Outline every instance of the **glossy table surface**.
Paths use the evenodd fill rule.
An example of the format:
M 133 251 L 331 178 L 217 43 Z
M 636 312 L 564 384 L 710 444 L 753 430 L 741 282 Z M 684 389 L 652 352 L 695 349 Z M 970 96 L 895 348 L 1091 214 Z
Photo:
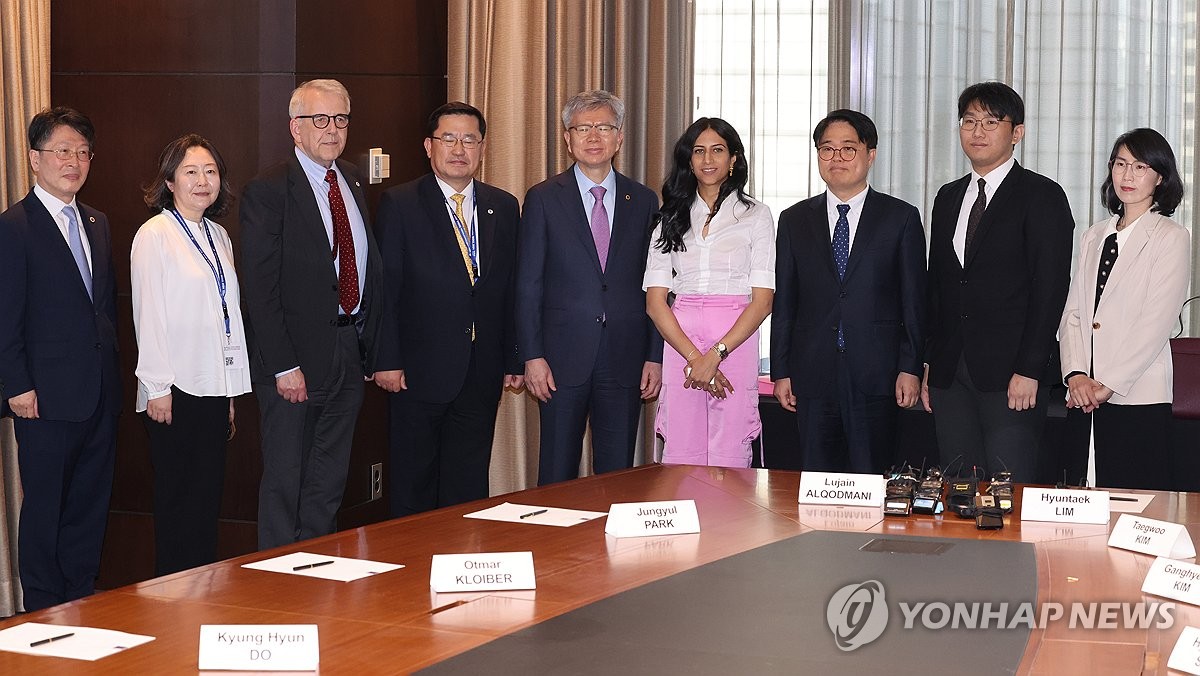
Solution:
M 639 585 L 814 529 L 953 538 L 1013 540 L 1035 544 L 1039 603 L 1166 601 L 1142 594 L 1139 588 L 1154 557 L 1107 547 L 1108 527 L 1019 522 L 1019 503 L 1002 530 L 979 531 L 972 522 L 949 516 L 878 517 L 878 510 L 797 505 L 799 472 L 732 470 L 702 467 L 648 465 L 621 472 L 543 487 L 364 527 L 159 578 L 0 622 L 0 629 L 28 621 L 98 627 L 155 636 L 154 641 L 93 663 L 0 652 L 0 673 L 189 673 L 197 670 L 199 626 L 203 624 L 315 624 L 319 627 L 322 674 L 400 673 L 427 666 L 501 636 Z M 1200 607 L 1178 603 L 1171 628 L 1086 630 L 1061 622 L 1034 630 L 1021 662 L 1020 673 L 1167 673 L 1166 661 L 1184 625 L 1200 626 Z M 617 539 L 604 535 L 604 518 L 567 528 L 463 519 L 463 514 L 504 502 L 606 511 L 613 502 L 695 499 L 703 531 L 695 535 Z M 533 551 L 537 590 L 462 594 L 434 594 L 428 589 L 432 554 Z M 244 569 L 241 564 L 295 551 L 400 563 L 406 568 L 348 583 Z M 1200 532 L 1200 494 L 1157 493 L 1142 516 L 1185 524 L 1194 537 Z

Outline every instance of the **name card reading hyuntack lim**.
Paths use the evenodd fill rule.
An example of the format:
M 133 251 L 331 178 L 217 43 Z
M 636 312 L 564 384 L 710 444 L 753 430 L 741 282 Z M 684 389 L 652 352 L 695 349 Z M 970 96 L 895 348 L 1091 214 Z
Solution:
M 804 471 L 801 475 L 798 502 L 804 504 L 820 504 L 871 507 L 881 507 L 884 501 L 886 481 L 882 475 Z
M 617 538 L 700 533 L 700 526 L 695 500 L 676 500 L 632 503 L 616 503 L 611 505 L 605 528 L 605 533 Z
M 318 627 L 314 624 L 299 625 L 201 625 L 200 632 L 198 666 L 200 670 L 271 671 L 316 671 L 319 665 Z
M 1038 521 L 1093 524 L 1108 524 L 1110 518 L 1109 505 L 1109 495 L 1106 491 L 1090 490 L 1058 489 L 1024 487 L 1022 495 L 1021 521 Z
M 1184 525 L 1134 515 L 1126 513 L 1119 516 L 1108 541 L 1108 545 L 1141 553 L 1176 559 L 1195 558 L 1196 552 L 1193 543 Z
M 527 590 L 536 588 L 532 552 L 514 552 L 465 554 L 445 554 L 433 555 L 430 576 L 430 588 L 437 593 L 502 590 Z

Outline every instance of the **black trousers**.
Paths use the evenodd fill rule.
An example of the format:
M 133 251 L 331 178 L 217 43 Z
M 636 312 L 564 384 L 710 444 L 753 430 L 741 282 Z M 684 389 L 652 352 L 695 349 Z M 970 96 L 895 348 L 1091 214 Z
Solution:
M 1067 414 L 1064 455 L 1068 480 L 1073 483 L 1086 473 L 1090 439 L 1094 434 L 1096 486 L 1173 491 L 1175 482 L 1172 475 L 1169 443 L 1172 420 L 1172 404 L 1124 405 L 1104 403 L 1089 415 L 1078 409 L 1069 409 Z
M 172 387 L 172 424 L 159 423 L 142 414 L 149 441 L 154 478 L 155 575 L 164 575 L 217 561 L 218 522 L 224 477 L 229 401 L 227 397 L 197 397 Z
M 801 469 L 811 471 L 881 474 L 888 469 L 896 444 L 896 422 L 899 409 L 893 395 L 879 396 L 867 395 L 854 389 L 845 353 L 838 353 L 835 368 L 836 388 L 825 396 L 806 398 L 798 395 L 796 416 L 801 447 Z M 801 379 L 793 379 L 793 383 L 801 383 Z
M 498 405 L 504 381 L 484 382 L 479 378 L 474 348 L 462 388 L 452 401 L 443 403 L 422 400 L 422 393 L 411 388 L 389 395 L 390 449 L 389 485 L 391 516 L 398 517 L 489 497 L 489 468 Z

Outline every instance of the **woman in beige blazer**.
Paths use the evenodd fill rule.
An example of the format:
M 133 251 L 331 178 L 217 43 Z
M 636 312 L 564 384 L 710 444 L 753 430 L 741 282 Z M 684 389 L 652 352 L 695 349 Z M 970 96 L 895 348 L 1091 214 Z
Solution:
M 1109 172 L 1101 188 L 1102 203 L 1115 215 L 1093 224 L 1082 236 L 1078 263 L 1059 328 L 1062 368 L 1068 389 L 1068 455 L 1080 462 L 1088 456 L 1089 436 L 1094 447 L 1095 485 L 1167 490 L 1172 487 L 1168 449 L 1172 394 L 1172 359 L 1169 340 L 1188 290 L 1190 238 L 1184 227 L 1169 218 L 1182 199 L 1183 189 L 1173 152 L 1161 133 L 1142 127 L 1119 136 L 1109 157 Z

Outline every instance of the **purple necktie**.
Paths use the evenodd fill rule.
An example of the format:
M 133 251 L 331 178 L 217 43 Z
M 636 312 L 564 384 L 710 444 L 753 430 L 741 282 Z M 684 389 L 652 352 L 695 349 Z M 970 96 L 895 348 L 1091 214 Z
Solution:
M 590 218 L 590 226 L 595 243 L 600 264 L 601 270 L 605 271 L 610 241 L 609 217 L 603 201 L 606 190 L 603 186 L 595 186 L 589 190 L 595 199 Z

